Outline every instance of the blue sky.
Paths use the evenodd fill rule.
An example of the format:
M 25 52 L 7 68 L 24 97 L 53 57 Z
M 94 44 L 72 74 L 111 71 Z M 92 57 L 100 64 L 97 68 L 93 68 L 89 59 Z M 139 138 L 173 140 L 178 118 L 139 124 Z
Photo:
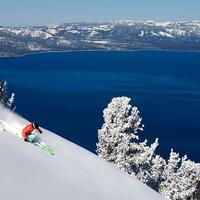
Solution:
M 24 25 L 41 25 L 59 23 L 69 22 L 94 21 L 110 21 L 120 19 L 127 19 L 144 20 L 148 19 L 162 21 L 174 21 L 193 20 L 200 19 L 200 0 L 0 0 L 0 25 L 15 25 L 19 26 Z

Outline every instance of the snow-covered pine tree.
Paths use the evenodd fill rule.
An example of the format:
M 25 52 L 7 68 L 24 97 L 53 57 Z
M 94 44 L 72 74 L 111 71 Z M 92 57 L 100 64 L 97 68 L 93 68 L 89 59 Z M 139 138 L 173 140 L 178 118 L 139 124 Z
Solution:
M 103 112 L 104 119 L 104 123 L 102 127 L 98 132 L 98 137 L 99 141 L 97 145 L 97 151 L 98 155 L 109 162 L 114 163 L 117 167 L 130 174 L 137 176 L 137 178 L 145 183 L 150 183 L 151 178 L 150 175 L 151 165 L 152 161 L 155 156 L 155 150 L 158 145 L 158 140 L 156 140 L 151 146 L 147 146 L 147 139 L 143 142 L 139 142 L 139 136 L 137 135 L 138 131 L 143 130 L 144 125 L 142 123 L 142 119 L 139 115 L 139 110 L 131 105 L 130 104 L 131 99 L 126 97 L 118 97 L 112 99 L 111 103 L 109 103 L 107 108 Z
M 6 81 L 4 81 L 0 80 L 0 103 L 4 106 L 10 109 L 11 109 L 14 102 L 14 94 L 13 92 L 9 98 L 7 90 L 7 85 Z
M 159 187 L 159 192 L 164 196 L 169 199 L 173 199 L 174 194 L 175 196 L 176 191 L 177 179 L 176 177 L 177 171 L 179 167 L 181 159 L 180 160 L 179 154 L 173 151 L 173 149 L 171 149 L 171 152 L 168 160 L 167 163 L 164 168 L 162 179 L 163 179 Z
M 155 157 L 154 155 L 150 161 L 149 166 L 148 172 L 147 170 L 148 176 L 146 178 L 145 182 L 143 183 L 145 183 L 153 189 L 157 191 L 159 190 L 159 187 L 162 181 L 162 179 L 164 168 L 166 164 L 165 158 L 164 160 L 161 156 L 157 155 L 155 155 Z
M 200 179 L 200 164 L 194 162 L 190 160 L 185 156 L 181 159 L 180 160 L 179 154 L 176 153 L 172 150 L 170 154 L 170 157 L 166 166 L 165 167 L 163 174 L 163 181 L 160 185 L 159 192 L 165 196 L 167 198 L 173 200 L 198 200 Z
M 152 167 L 150 172 L 151 174 L 151 181 L 149 185 L 151 185 L 151 187 L 157 191 L 159 190 L 159 187 L 162 181 L 163 171 L 164 173 L 164 168 L 166 164 L 166 160 L 160 156 L 159 155 L 155 155 L 157 156 L 153 159 L 152 163 Z
M 109 103 L 107 108 L 103 112 L 104 119 L 104 123 L 102 127 L 98 132 L 98 137 L 99 141 L 97 145 L 97 152 L 99 156 L 106 160 L 115 164 L 119 168 L 131 174 L 132 172 L 132 168 L 130 164 L 131 154 L 138 154 L 142 149 L 145 144 L 138 144 L 132 145 L 131 141 L 139 138 L 136 134 L 139 130 L 143 130 L 143 126 L 141 123 L 142 119 L 140 118 L 138 109 L 136 107 L 132 107 L 129 103 L 131 99 L 126 97 L 118 97 L 112 99 L 111 103 Z
M 136 171 L 136 174 L 135 174 L 139 180 L 140 180 L 144 183 L 148 184 L 152 178 L 150 173 L 151 169 L 153 166 L 153 162 L 155 155 L 155 151 L 158 145 L 158 139 L 155 140 L 155 141 L 150 147 L 146 145 L 147 140 L 145 140 L 145 145 L 142 147 L 144 148 L 140 155 L 138 159 L 140 159 L 140 163 L 138 163 L 138 171 Z
M 178 170 L 177 171 L 176 177 L 177 181 L 176 182 L 177 184 L 175 188 L 176 189 L 176 193 L 173 195 L 173 199 L 177 200 L 181 199 L 182 200 L 198 200 L 197 196 L 195 197 L 198 191 L 198 187 L 200 182 L 200 164 L 198 163 L 196 163 L 188 159 L 187 156 L 184 156 L 181 161 L 181 164 Z

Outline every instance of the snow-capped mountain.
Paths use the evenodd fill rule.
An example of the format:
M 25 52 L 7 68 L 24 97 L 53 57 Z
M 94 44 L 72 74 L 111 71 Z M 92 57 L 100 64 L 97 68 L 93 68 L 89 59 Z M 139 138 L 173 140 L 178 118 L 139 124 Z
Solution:
M 0 27 L 0 56 L 19 55 L 36 52 L 57 51 L 80 50 L 127 50 L 150 49 L 176 50 L 199 51 L 200 49 L 200 21 L 184 22 L 164 22 L 123 20 L 121 21 L 117 21 L 105 23 L 72 23 L 35 27 Z
M 64 200 L 68 199 L 73 200 L 113 200 L 128 200 L 132 199 L 149 200 L 164 200 L 164 198 L 159 194 L 154 191 L 134 178 L 127 175 L 88 151 L 62 138 L 55 134 L 43 129 L 43 134 L 41 135 L 41 139 L 50 145 L 55 150 L 55 155 L 50 155 L 30 143 L 27 143 L 15 136 L 15 133 L 22 129 L 28 122 L 28 121 L 6 109 L 0 106 L 0 164 L 0 175 L 1 179 L 0 184 L 0 195 L 1 199 L 10 200 L 22 200 L 26 199 L 33 200 L 41 200 L 45 199 L 52 200 Z

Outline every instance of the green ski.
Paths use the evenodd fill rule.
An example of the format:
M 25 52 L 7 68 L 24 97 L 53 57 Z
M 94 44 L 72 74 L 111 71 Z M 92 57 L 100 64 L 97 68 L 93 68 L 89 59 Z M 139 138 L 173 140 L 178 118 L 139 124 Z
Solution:
M 28 142 L 36 146 L 42 150 L 46 152 L 51 155 L 55 155 L 54 150 L 47 144 L 43 142 L 38 140 L 37 138 L 36 140 L 36 135 L 32 134 L 27 137 L 27 142 Z M 20 134 L 16 134 L 16 136 L 22 139 L 23 139 L 22 135 Z

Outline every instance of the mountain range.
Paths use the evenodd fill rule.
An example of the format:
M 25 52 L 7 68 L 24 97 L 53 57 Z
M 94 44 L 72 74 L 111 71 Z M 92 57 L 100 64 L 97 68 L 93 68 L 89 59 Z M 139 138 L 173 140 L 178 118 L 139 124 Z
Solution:
M 165 22 L 145 21 L 119 20 L 119 21 L 99 23 L 68 23 L 56 25 L 21 27 L 8 27 L 0 26 L 0 56 L 15 56 L 39 52 L 62 51 L 106 51 L 129 51 L 146 49 L 144 50 L 167 50 L 190 51 L 200 51 L 200 21 L 182 22 Z

